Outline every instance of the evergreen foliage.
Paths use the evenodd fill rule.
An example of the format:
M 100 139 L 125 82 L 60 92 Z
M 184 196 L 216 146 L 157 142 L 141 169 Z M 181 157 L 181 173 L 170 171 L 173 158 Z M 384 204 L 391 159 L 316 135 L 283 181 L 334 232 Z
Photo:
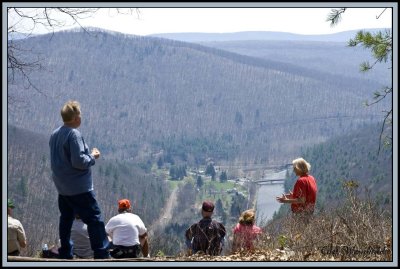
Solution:
M 211 163 L 209 164 L 208 164 L 206 169 L 205 174 L 211 176 L 212 180 L 215 180 L 216 172 L 213 164 Z
M 226 171 L 222 171 L 220 175 L 220 178 L 219 178 L 221 182 L 226 182 L 228 178 Z

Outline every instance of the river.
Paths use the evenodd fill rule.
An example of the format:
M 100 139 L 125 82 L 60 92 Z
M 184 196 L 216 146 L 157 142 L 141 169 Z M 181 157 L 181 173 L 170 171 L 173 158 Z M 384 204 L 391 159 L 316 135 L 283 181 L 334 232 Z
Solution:
M 280 208 L 281 204 L 276 201 L 276 197 L 281 195 L 284 191 L 284 184 L 279 183 L 267 184 L 264 183 L 259 185 L 257 192 L 256 205 L 256 224 L 259 226 L 265 226 L 266 222 L 272 219 L 274 212 Z M 263 179 L 281 179 L 285 178 L 287 170 L 277 171 L 272 170 L 266 172 Z

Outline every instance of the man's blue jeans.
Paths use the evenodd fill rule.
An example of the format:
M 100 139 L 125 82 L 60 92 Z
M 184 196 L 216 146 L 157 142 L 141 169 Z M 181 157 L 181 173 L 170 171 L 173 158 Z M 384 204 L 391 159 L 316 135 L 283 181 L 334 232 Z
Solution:
M 82 220 L 87 226 L 92 250 L 94 251 L 94 258 L 99 259 L 110 258 L 109 249 L 109 241 L 105 229 L 104 221 L 103 220 L 100 209 L 96 200 L 94 191 L 89 192 L 72 196 L 68 196 L 58 195 L 58 204 L 60 212 L 59 234 L 61 245 L 59 252 L 60 258 L 65 259 L 73 259 L 73 243 L 70 238 L 72 225 L 76 214 L 78 214 Z

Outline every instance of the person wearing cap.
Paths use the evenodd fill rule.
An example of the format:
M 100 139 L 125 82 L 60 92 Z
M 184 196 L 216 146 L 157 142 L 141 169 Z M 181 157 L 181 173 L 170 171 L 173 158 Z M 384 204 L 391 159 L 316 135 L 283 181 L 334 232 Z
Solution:
M 98 149 L 94 147 L 90 152 L 88 146 L 77 128 L 81 126 L 81 111 L 79 102 L 75 101 L 67 101 L 61 109 L 61 116 L 64 124 L 53 131 L 49 140 L 52 178 L 58 193 L 58 205 L 60 213 L 59 230 L 59 235 L 61 246 L 58 251 L 60 259 L 73 259 L 73 247 L 71 239 L 71 230 L 76 213 L 82 220 L 87 225 L 92 249 L 94 253 L 94 259 L 106 259 L 110 258 L 109 249 L 109 243 L 105 228 L 103 217 L 94 193 L 93 182 L 91 171 L 91 166 L 95 165 L 95 160 L 100 157 L 100 153 Z
M 20 254 L 21 248 L 25 248 L 27 245 L 27 241 L 24 229 L 20 221 L 16 219 L 11 216 L 12 212 L 12 209 L 15 208 L 14 204 L 12 200 L 8 199 L 7 202 L 7 212 L 8 218 L 7 222 L 8 226 L 7 233 L 7 250 L 8 256 L 19 256 Z
M 114 258 L 137 258 L 142 250 L 143 257 L 149 257 L 149 249 L 147 235 L 147 229 L 139 216 L 132 213 L 132 207 L 129 199 L 122 199 L 118 201 L 118 212 L 119 214 L 111 218 L 106 225 L 105 229 L 112 241 L 112 247 L 111 256 Z
M 216 256 L 221 254 L 224 243 L 225 236 L 226 234 L 226 230 L 223 224 L 217 221 L 212 219 L 212 215 L 215 207 L 212 201 L 204 201 L 202 205 L 201 211 L 202 219 L 197 223 L 192 224 L 185 232 L 186 244 L 189 250 L 189 255 L 194 254 L 200 252 L 207 255 Z
M 233 232 L 233 246 L 232 248 L 233 252 L 240 251 L 248 251 L 252 252 L 255 248 L 254 245 L 254 241 L 258 239 L 262 232 L 261 228 L 255 225 L 255 209 L 250 209 L 243 212 L 239 218 L 239 223 L 234 227 Z

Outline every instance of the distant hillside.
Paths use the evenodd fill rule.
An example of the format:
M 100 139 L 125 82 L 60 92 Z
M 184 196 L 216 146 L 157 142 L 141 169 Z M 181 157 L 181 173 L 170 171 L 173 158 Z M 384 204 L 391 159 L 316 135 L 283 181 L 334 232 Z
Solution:
M 59 109 L 67 99 L 77 99 L 82 103 L 83 121 L 81 129 L 90 146 L 97 146 L 102 150 L 104 158 L 145 159 L 156 151 L 174 152 L 176 159 L 203 163 L 208 157 L 229 160 L 239 158 L 244 161 L 267 162 L 285 162 L 298 153 L 301 146 L 311 145 L 325 140 L 330 137 L 348 132 L 363 123 L 381 121 L 383 107 L 390 99 L 366 109 L 363 104 L 381 84 L 367 79 L 353 78 L 350 71 L 348 76 L 327 73 L 317 69 L 304 68 L 294 64 L 246 56 L 204 46 L 158 38 L 130 36 L 106 32 L 75 32 L 61 32 L 14 41 L 13 45 L 20 47 L 22 55 L 27 62 L 39 60 L 43 69 L 29 72 L 30 80 L 43 94 L 31 89 L 23 90 L 25 86 L 18 77 L 7 88 L 10 94 L 25 102 L 23 107 L 9 106 L 9 123 L 25 129 L 48 135 L 60 122 Z
M 348 40 L 343 42 L 315 41 L 287 41 L 265 40 L 244 40 L 242 41 L 202 42 L 199 42 L 199 44 L 253 57 L 264 59 L 269 61 L 273 61 L 295 65 L 299 67 L 313 70 L 317 70 L 334 75 L 349 76 L 359 79 L 374 81 L 388 85 L 391 83 L 391 72 L 388 72 L 389 64 L 377 63 L 372 70 L 365 72 L 359 71 L 361 63 L 366 61 L 375 62 L 370 51 L 366 49 L 358 47 L 348 47 Z
M 191 32 L 183 33 L 171 33 L 153 34 L 147 36 L 167 38 L 180 41 L 189 42 L 233 41 L 265 40 L 294 41 L 311 41 L 334 42 L 347 42 L 349 39 L 354 37 L 357 32 L 361 30 L 373 31 L 384 30 L 379 28 L 374 29 L 365 29 L 346 31 L 332 34 L 314 35 L 306 35 L 296 34 L 285 32 L 263 31 L 251 31 L 228 33 L 189 33 Z
M 15 40 L 27 38 L 34 36 L 33 34 L 29 33 L 23 33 L 13 32 L 9 32 L 7 36 L 7 39 L 10 40 Z

